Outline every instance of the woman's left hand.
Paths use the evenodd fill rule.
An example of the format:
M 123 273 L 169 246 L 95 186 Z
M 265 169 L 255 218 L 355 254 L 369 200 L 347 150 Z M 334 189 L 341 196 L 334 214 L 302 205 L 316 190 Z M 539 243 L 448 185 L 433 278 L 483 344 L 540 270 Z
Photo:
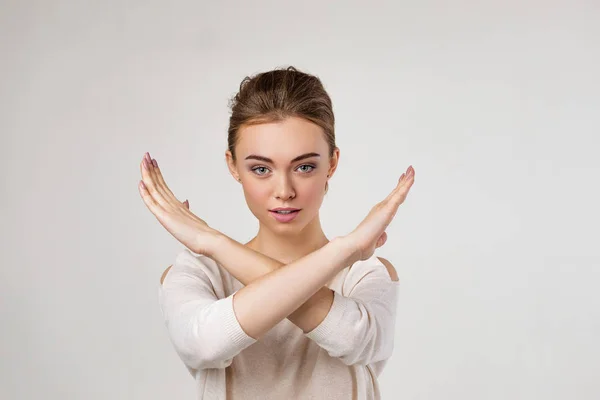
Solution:
M 144 203 L 165 229 L 173 235 L 176 239 L 195 253 L 210 256 L 210 244 L 216 237 L 218 232 L 209 227 L 207 223 L 189 211 L 189 203 L 179 201 L 167 186 L 156 161 L 150 157 L 149 153 L 146 153 L 140 165 L 142 177 L 138 187 Z
M 374 253 L 375 249 L 383 245 L 387 239 L 387 234 L 385 231 L 394 218 L 399 207 L 405 200 L 414 182 L 415 172 L 413 167 L 409 166 L 406 172 L 402 174 L 398 181 L 396 188 L 382 201 L 376 204 L 355 230 L 346 236 L 345 239 L 355 251 L 359 260 L 365 260 L 371 257 Z

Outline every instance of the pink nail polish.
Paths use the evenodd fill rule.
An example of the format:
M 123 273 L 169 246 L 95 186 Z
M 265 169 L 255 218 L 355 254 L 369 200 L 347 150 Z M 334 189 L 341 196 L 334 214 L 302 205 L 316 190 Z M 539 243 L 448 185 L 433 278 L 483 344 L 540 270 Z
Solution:
M 156 160 L 154 159 L 152 159 L 152 163 L 155 168 L 158 168 L 158 165 Z

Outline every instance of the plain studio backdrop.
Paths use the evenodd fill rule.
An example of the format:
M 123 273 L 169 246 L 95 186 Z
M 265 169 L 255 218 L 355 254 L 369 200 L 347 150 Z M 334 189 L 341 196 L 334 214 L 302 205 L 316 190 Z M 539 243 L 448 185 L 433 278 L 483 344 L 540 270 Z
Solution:
M 194 382 L 170 344 L 156 297 L 160 276 L 183 248 L 148 211 L 138 192 L 139 164 L 146 150 L 157 159 L 173 192 L 211 225 L 241 242 L 249 240 L 259 227 L 246 205 L 240 185 L 229 175 L 224 158 L 229 113 L 228 102 L 245 76 L 289 64 L 320 77 L 333 100 L 340 163 L 320 212 L 327 237 L 349 234 L 377 202 L 387 196 L 409 164 L 416 168 L 416 182 L 388 230 L 388 242 L 376 254 L 393 262 L 401 280 L 394 353 L 380 379 L 384 399 L 600 399 L 600 358 L 599 233 L 600 5 L 594 1 L 471 1 L 369 2 L 2 1 L 0 19 L 1 245 L 0 399 L 194 399 Z

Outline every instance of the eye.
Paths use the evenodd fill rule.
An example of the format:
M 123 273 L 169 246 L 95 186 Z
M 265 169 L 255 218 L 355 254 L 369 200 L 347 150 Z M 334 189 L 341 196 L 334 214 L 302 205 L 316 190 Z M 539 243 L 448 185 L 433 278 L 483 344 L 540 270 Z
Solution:
M 260 176 L 264 175 L 264 173 L 258 173 L 255 171 L 260 170 L 266 170 L 267 168 L 263 166 L 260 166 L 250 169 L 256 174 Z
M 251 171 L 255 173 L 255 174 L 259 176 L 263 176 L 267 174 L 268 168 L 264 166 L 257 166 L 251 169 Z M 312 172 L 312 171 L 316 169 L 316 165 L 307 164 L 303 164 L 298 167 L 299 170 L 304 167 L 303 173 L 307 174 Z
M 304 172 L 309 173 L 313 171 L 316 167 L 316 166 L 308 164 L 304 164 L 298 167 L 299 169 L 303 167 L 307 167 L 311 169 L 307 170 L 305 168 Z

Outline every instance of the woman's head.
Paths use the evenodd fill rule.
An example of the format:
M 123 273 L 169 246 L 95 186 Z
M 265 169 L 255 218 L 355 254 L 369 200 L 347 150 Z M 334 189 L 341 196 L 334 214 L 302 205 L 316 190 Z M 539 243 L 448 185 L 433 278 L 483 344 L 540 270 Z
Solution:
M 339 150 L 335 143 L 334 116 L 330 97 L 317 77 L 291 67 L 261 73 L 243 80 L 239 91 L 232 100 L 230 106 L 232 111 L 228 133 L 228 149 L 225 154 L 231 174 L 242 183 L 247 203 L 254 215 L 262 222 L 277 230 L 288 230 L 293 226 L 301 229 L 316 217 L 326 191 L 327 181 L 335 171 L 339 157 Z M 270 210 L 280 207 L 289 207 L 301 209 L 292 222 L 279 223 Z M 313 152 L 319 155 L 300 159 L 296 158 Z

